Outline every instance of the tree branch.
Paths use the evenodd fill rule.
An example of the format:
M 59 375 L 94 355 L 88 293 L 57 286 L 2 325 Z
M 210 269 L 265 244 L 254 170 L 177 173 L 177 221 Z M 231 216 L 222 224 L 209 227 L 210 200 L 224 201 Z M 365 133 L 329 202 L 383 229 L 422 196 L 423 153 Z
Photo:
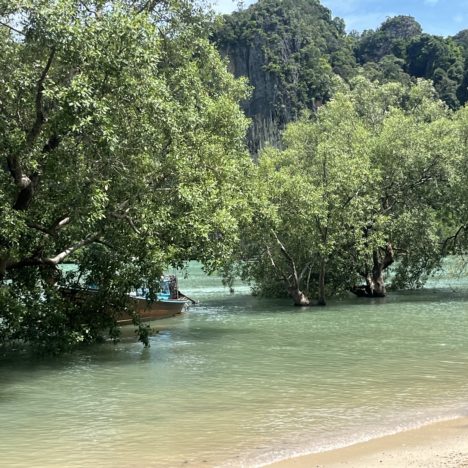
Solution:
M 27 209 L 31 203 L 35 190 L 38 186 L 40 177 L 38 171 L 29 176 L 24 174 L 18 157 L 8 157 L 7 160 L 10 172 L 15 181 L 15 183 L 19 189 L 13 208 L 19 211 L 23 211 Z M 42 152 L 45 154 L 55 150 L 61 141 L 57 134 L 53 134 L 44 146 Z
M 71 222 L 71 217 L 60 217 L 48 228 L 40 225 L 36 223 L 27 223 L 28 227 L 35 229 L 43 233 L 52 237 L 56 236 L 58 232 L 66 226 Z
M 384 270 L 394 263 L 394 251 L 391 243 L 389 242 L 388 242 L 385 249 L 385 253 L 384 257 L 382 261 L 382 270 Z
M 20 188 L 13 206 L 13 210 L 22 211 L 26 210 L 29 206 L 31 202 L 36 189 L 39 183 L 39 174 L 35 171 L 31 176 L 27 176 L 22 173 Z
M 308 262 L 310 263 L 307 263 L 301 272 L 299 276 L 299 280 L 303 280 L 302 279 L 307 271 L 309 271 L 309 278 L 311 273 L 311 271 L 310 266 L 311 268 L 312 262 Z
M 293 272 L 293 277 L 295 282 L 295 286 L 299 289 L 299 277 L 297 272 L 296 265 L 293 259 L 289 253 L 287 251 L 285 247 L 279 239 L 276 233 L 272 230 L 272 232 L 279 246 L 282 253 L 290 264 Z
M 28 222 L 27 225 L 29 228 L 34 229 L 43 233 L 49 236 L 52 236 L 51 230 L 47 228 L 36 223 L 30 222 Z
M 104 246 L 111 250 L 115 251 L 116 249 L 113 245 L 106 241 L 101 239 L 96 239 L 94 242 L 96 243 Z
M 110 213 L 111 216 L 117 219 L 121 219 L 126 221 L 134 232 L 138 235 L 141 235 L 141 231 L 137 228 L 134 222 L 131 217 L 127 214 L 129 209 L 126 210 L 126 211 L 122 213 L 114 212 Z
M 445 253 L 449 242 L 453 241 L 453 244 L 456 244 L 458 238 L 464 230 L 468 230 L 468 224 L 466 224 L 459 227 L 455 234 L 445 239 L 445 240 L 442 245 L 442 252 Z
M 96 233 L 80 241 L 61 252 L 54 257 L 46 259 L 47 263 L 54 264 L 52 265 L 57 265 L 63 261 L 67 257 L 73 253 L 81 248 L 94 242 L 99 238 L 99 233 Z
M 52 49 L 44 69 L 37 83 L 37 87 L 35 103 L 35 112 L 36 116 L 35 121 L 32 127 L 28 133 L 26 139 L 26 143 L 28 147 L 32 146 L 39 135 L 41 131 L 42 127 L 46 120 L 46 117 L 44 112 L 43 103 L 44 83 L 46 79 L 50 69 L 55 56 L 56 49 L 52 47 Z
M 15 28 L 8 24 L 1 21 L 0 20 L 0 25 L 5 27 L 9 29 L 17 34 L 22 35 L 24 37 L 27 35 L 23 32 Z
M 7 160 L 8 168 L 19 190 L 16 200 L 13 207 L 15 210 L 22 211 L 27 209 L 32 199 L 35 189 L 39 182 L 39 174 L 35 173 L 29 176 L 24 173 L 20 160 L 20 156 L 17 154 L 7 156 Z M 25 144 L 27 151 L 33 146 L 41 131 L 46 119 L 43 106 L 43 100 L 44 84 L 55 56 L 55 48 L 53 48 L 50 54 L 46 64 L 37 83 L 37 88 L 35 102 L 35 120 L 29 132 L 27 132 Z M 55 149 L 58 145 L 60 141 L 59 136 L 53 134 L 43 148 L 43 153 L 47 153 Z
M 52 134 L 47 142 L 44 146 L 41 153 L 45 154 L 49 153 L 56 149 L 59 145 L 61 141 L 61 136 L 60 138 L 56 133 Z
M 137 14 L 141 14 L 142 12 L 146 11 L 150 13 L 154 10 L 158 3 L 162 3 L 161 2 L 160 0 L 148 0 L 142 4 L 138 10 L 137 8 Z
M 277 266 L 274 260 L 274 258 L 272 254 L 268 245 L 266 245 L 266 251 L 270 259 L 270 261 L 273 267 L 280 275 L 286 283 L 287 284 L 289 285 L 289 279 L 282 269 Z
M 7 163 L 8 169 L 10 173 L 14 180 L 15 184 L 18 188 L 22 190 L 28 187 L 31 183 L 31 179 L 25 174 L 23 172 L 19 159 L 19 157 L 11 155 L 7 155 Z
M 357 197 L 360 193 L 361 189 L 358 189 L 355 193 L 349 196 L 348 197 L 342 207 L 342 209 L 344 209 L 350 204 L 353 199 Z
M 71 222 L 71 218 L 67 216 L 67 217 L 57 219 L 57 220 L 53 225 L 51 229 L 55 232 L 57 232 L 62 229 Z
M 7 262 L 5 270 L 10 270 L 17 269 L 29 266 L 55 267 L 62 262 L 70 255 L 81 248 L 94 242 L 98 241 L 100 234 L 96 233 L 76 243 L 61 252 L 53 257 L 40 257 L 36 255 L 14 262 Z

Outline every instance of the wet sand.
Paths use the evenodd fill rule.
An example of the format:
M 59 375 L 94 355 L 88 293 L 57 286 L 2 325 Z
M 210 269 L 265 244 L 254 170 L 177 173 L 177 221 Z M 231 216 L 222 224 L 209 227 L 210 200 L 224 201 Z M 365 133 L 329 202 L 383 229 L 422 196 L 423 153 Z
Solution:
M 439 422 L 415 429 L 375 439 L 340 449 L 289 459 L 268 466 L 276 468 L 296 468 L 300 467 L 315 468 L 341 467 L 370 468 L 378 467 L 391 468 L 415 467 L 434 468 L 442 467 L 449 468 L 459 468 L 468 467 L 468 417 Z

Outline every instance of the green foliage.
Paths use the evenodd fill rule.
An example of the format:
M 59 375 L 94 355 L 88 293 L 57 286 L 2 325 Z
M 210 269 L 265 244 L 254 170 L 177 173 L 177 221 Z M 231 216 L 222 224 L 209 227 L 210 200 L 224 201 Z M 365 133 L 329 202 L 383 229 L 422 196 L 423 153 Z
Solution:
M 467 100 L 466 90 L 467 86 L 464 82 L 464 68 L 466 68 L 466 57 L 462 49 L 464 43 L 463 32 L 453 38 L 444 38 L 423 33 L 421 27 L 413 18 L 405 16 L 397 16 L 387 20 L 375 31 L 365 31 L 359 39 L 356 48 L 356 57 L 363 67 L 368 77 L 381 83 L 396 81 L 407 84 L 410 78 L 423 78 L 432 80 L 440 98 L 446 102 L 451 108 L 457 108 Z
M 457 97 L 457 91 L 460 86 L 463 79 L 463 74 L 464 60 L 459 46 L 450 38 L 446 39 L 434 36 L 424 34 L 419 37 L 414 39 L 408 44 L 407 51 L 407 68 L 409 73 L 414 76 L 433 80 L 440 97 L 452 108 L 457 108 L 460 104 Z
M 274 287 L 284 291 L 292 274 L 292 259 L 298 272 L 303 272 L 299 289 L 313 295 L 318 287 L 319 270 L 326 267 L 328 294 L 349 289 L 372 271 L 380 252 L 388 245 L 393 246 L 396 263 L 393 277 L 394 287 L 418 287 L 440 264 L 447 225 L 444 216 L 453 218 L 452 232 L 468 219 L 466 211 L 466 165 L 466 132 L 466 109 L 454 115 L 436 97 L 436 91 L 428 81 L 420 81 L 407 87 L 397 83 L 379 85 L 360 77 L 352 81 L 351 88 L 342 87 L 332 100 L 313 115 L 305 116 L 288 127 L 284 134 L 284 150 L 267 149 L 259 159 L 257 193 L 259 221 L 246 229 L 242 253 L 244 275 L 256 284 L 261 293 L 269 294 Z
M 357 47 L 357 56 L 361 64 L 369 62 L 373 62 L 377 63 L 387 55 L 395 55 L 400 58 L 404 52 L 406 43 L 411 39 L 418 36 L 422 33 L 422 29 L 420 25 L 413 17 L 400 15 L 387 19 L 376 31 L 370 30 L 365 31 L 360 38 Z
M 248 211 L 242 182 L 251 167 L 243 142 L 247 123 L 237 103 L 246 96 L 245 84 L 230 75 L 214 47 L 208 41 L 210 18 L 195 10 L 191 2 L 168 1 L 146 9 L 134 1 L 0 0 L 0 17 L 5 26 L 0 26 L 0 213 L 0 272 L 2 301 L 0 340 L 18 339 L 59 348 L 96 339 L 106 327 L 113 326 L 116 316 L 109 316 L 108 310 L 124 311 L 126 294 L 145 280 L 154 294 L 161 271 L 169 265 L 180 265 L 191 258 L 204 261 L 213 269 L 237 241 L 237 225 Z M 72 287 L 78 280 L 99 285 L 100 293 L 85 307 L 67 305 L 51 283 Z M 77 263 L 80 269 L 66 273 L 55 267 L 66 259 Z
M 463 80 L 458 90 L 458 98 L 461 103 L 465 103 L 468 102 L 468 30 L 466 29 L 461 31 L 453 37 L 453 39 L 463 51 L 464 61 Z
M 445 240 L 443 246 L 444 254 L 451 254 L 466 255 L 468 252 L 468 106 L 465 106 L 456 113 L 452 126 L 453 137 L 452 144 L 455 157 L 455 163 L 449 178 L 451 188 L 447 195 L 443 201 L 443 206 L 441 210 Z

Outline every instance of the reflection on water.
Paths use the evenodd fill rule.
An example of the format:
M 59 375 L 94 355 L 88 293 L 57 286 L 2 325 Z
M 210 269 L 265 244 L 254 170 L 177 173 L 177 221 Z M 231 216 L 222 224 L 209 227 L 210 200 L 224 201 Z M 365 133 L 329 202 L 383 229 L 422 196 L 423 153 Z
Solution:
M 129 338 L 116 345 L 108 344 L 56 359 L 46 360 L 4 357 L 0 362 L 0 458 L 2 466 L 56 466 L 79 467 L 95 465 L 100 467 L 139 466 L 175 467 L 179 466 L 252 465 L 298 453 L 324 449 L 433 420 L 466 413 L 468 406 L 468 296 L 461 279 L 455 292 L 440 278 L 430 286 L 441 288 L 393 295 L 383 300 L 348 299 L 334 302 L 327 308 L 293 309 L 287 300 L 264 300 L 247 296 L 247 287 L 241 287 L 231 296 L 214 279 L 201 277 L 197 271 L 194 278 L 182 282 L 182 291 L 203 301 L 183 316 L 158 322 L 162 332 L 151 339 L 151 348 L 145 349 Z

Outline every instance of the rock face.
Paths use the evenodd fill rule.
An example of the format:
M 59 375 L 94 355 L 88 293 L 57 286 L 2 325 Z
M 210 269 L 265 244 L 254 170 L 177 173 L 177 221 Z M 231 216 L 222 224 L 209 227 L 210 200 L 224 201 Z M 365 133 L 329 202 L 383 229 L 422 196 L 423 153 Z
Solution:
M 247 116 L 251 118 L 252 122 L 248 132 L 248 144 L 252 154 L 257 154 L 262 147 L 268 144 L 279 147 L 280 141 L 280 131 L 288 121 L 292 120 L 289 116 L 286 107 L 281 105 L 282 98 L 278 76 L 265 70 L 267 63 L 259 40 L 251 44 L 233 44 L 226 47 L 222 52 L 229 60 L 231 72 L 237 77 L 246 77 L 252 89 L 251 98 L 241 104 Z
M 321 5 L 318 0 L 261 0 L 246 10 L 225 16 L 224 22 L 215 35 L 215 40 L 222 55 L 228 58 L 232 72 L 237 77 L 246 77 L 252 88 L 251 98 L 243 104 L 245 112 L 253 120 L 248 135 L 248 142 L 251 152 L 255 155 L 264 146 L 268 144 L 279 146 L 281 131 L 288 122 L 295 120 L 303 110 L 312 110 L 331 94 L 331 87 L 334 65 L 343 67 L 342 58 L 354 62 L 354 56 L 348 44 L 342 20 L 332 19 L 330 11 Z

